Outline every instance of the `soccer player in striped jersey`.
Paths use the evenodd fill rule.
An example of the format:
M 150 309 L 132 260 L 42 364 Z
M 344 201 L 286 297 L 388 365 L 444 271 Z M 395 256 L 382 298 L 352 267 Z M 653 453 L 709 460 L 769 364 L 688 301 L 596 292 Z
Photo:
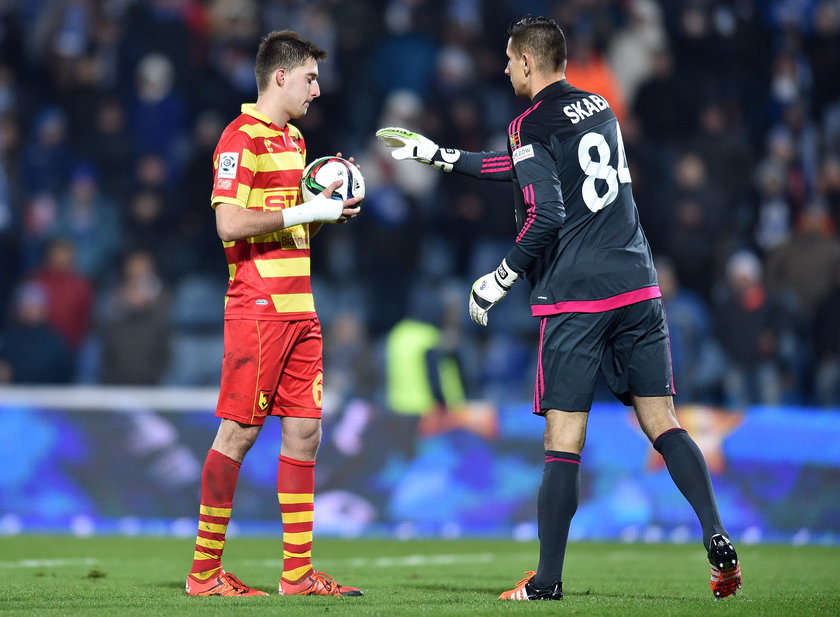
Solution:
M 250 587 L 223 569 L 221 561 L 241 462 L 255 441 L 267 416 L 280 416 L 282 434 L 277 477 L 277 494 L 282 519 L 284 565 L 279 584 L 279 594 L 362 596 L 360 590 L 339 584 L 327 575 L 314 570 L 311 561 L 315 456 L 320 442 L 323 382 L 322 336 L 310 285 L 310 240 L 323 222 L 343 223 L 359 214 L 358 197 L 342 201 L 331 197 L 341 182 L 335 182 L 313 200 L 301 204 L 299 186 L 306 159 L 306 147 L 302 134 L 288 121 L 304 116 L 313 100 L 319 96 L 318 63 L 327 57 L 324 51 L 290 30 L 267 34 L 258 49 L 255 66 L 258 89 L 257 103 L 242 105 L 242 113 L 223 131 L 214 156 L 215 176 L 211 202 L 229 266 L 229 286 L 225 299 L 224 356 L 217 412 L 221 424 L 203 467 L 199 521 L 193 565 L 185 586 L 189 595 L 256 596 L 268 594 Z
M 545 417 L 545 467 L 538 497 L 539 567 L 499 598 L 515 600 L 562 599 L 562 572 L 570 522 L 578 506 L 581 453 L 598 370 L 619 400 L 634 407 L 641 427 L 665 461 L 672 478 L 695 511 L 702 526 L 703 541 L 712 570 L 710 585 L 716 598 L 734 595 L 741 583 L 740 564 L 719 515 L 706 463 L 695 443 L 678 424 L 673 405 L 673 387 L 667 326 L 650 249 L 639 223 L 619 126 L 609 103 L 599 95 L 577 89 L 565 80 L 566 48 L 564 33 L 552 19 L 526 16 L 509 30 L 506 70 L 516 95 L 530 98 L 530 106 L 509 124 L 507 152 L 474 153 L 439 147 L 427 138 L 396 126 L 379 130 L 376 135 L 392 148 L 394 158 L 414 160 L 478 178 L 512 182 L 518 233 L 512 248 L 496 270 L 476 280 L 468 303 L 472 320 L 486 326 L 488 312 L 520 277 L 530 282 L 532 314 L 541 319 L 534 413 Z

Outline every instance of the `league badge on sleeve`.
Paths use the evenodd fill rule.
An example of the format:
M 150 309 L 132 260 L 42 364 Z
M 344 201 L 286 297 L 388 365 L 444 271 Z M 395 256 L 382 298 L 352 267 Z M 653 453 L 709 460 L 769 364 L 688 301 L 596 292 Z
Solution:
M 509 142 L 512 150 L 518 149 L 521 145 L 521 141 L 519 132 L 515 131 L 509 135 Z
M 219 157 L 219 163 L 218 167 L 217 178 L 222 179 L 222 178 L 235 179 L 238 167 L 239 152 L 222 152 Z

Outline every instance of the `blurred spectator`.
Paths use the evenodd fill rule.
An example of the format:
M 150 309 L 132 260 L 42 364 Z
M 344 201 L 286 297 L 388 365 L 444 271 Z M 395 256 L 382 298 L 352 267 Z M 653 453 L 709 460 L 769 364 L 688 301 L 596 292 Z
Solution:
M 834 228 L 835 233 L 840 232 L 840 150 L 837 154 L 826 157 L 822 164 L 819 175 L 817 187 L 817 201 L 826 211 L 829 215 Z
M 225 272 L 227 266 L 216 229 L 214 212 L 209 203 L 209 191 L 213 181 L 212 163 L 214 150 L 224 126 L 219 115 L 211 111 L 205 111 L 196 116 L 190 150 L 177 190 L 177 206 L 172 214 L 174 219 L 172 232 L 176 235 L 179 254 L 176 265 L 177 274 L 182 275 L 189 273 L 218 274 Z M 208 187 L 206 191 L 200 187 Z
M 607 54 L 610 65 L 615 74 L 626 100 L 632 102 L 640 85 L 651 73 L 655 56 L 663 51 L 666 45 L 665 33 L 663 28 L 661 11 L 655 0 L 631 0 L 628 4 L 627 13 L 628 23 L 614 34 L 610 42 Z
M 124 261 L 120 278 L 115 287 L 102 319 L 101 332 L 102 357 L 101 362 L 101 382 L 107 384 L 153 385 L 159 383 L 167 372 L 170 356 L 170 343 L 171 329 L 166 295 L 152 256 L 142 251 L 128 253 Z
M 134 157 L 134 143 L 127 130 L 124 106 L 117 97 L 108 96 L 100 99 L 95 107 L 93 127 L 87 121 L 85 132 L 79 143 L 79 149 L 83 156 L 94 165 L 100 174 L 102 191 L 109 200 L 121 200 L 130 186 L 132 175 L 132 164 Z
M 30 282 L 20 287 L 15 297 L 12 318 L 0 333 L 0 382 L 22 384 L 63 384 L 70 383 L 74 370 L 72 357 L 69 347 L 60 334 L 50 325 L 48 315 L 49 310 L 47 293 L 38 283 Z
M 18 158 L 15 154 L 19 132 L 17 123 L 12 116 L 0 114 L 0 324 L 1 324 L 21 269 L 22 246 L 21 193 Z
M 717 234 L 724 235 L 728 229 L 721 226 L 720 195 L 708 181 L 705 166 L 701 158 L 692 152 L 687 152 L 678 160 L 674 170 L 675 185 L 671 205 L 673 212 L 665 252 L 673 261 L 680 280 L 688 287 L 708 298 L 715 278 L 715 246 L 711 239 Z
M 777 294 L 792 294 L 795 302 L 807 316 L 812 317 L 818 307 L 831 289 L 840 270 L 840 240 L 833 234 L 834 230 L 827 215 L 821 208 L 811 207 L 804 211 L 800 217 L 794 234 L 769 254 L 767 261 L 767 286 Z
M 417 272 L 420 266 L 421 251 L 425 229 L 416 200 L 399 190 L 392 175 L 393 165 L 384 159 L 379 166 L 380 182 L 368 192 L 363 206 L 365 214 L 359 218 L 353 236 L 359 270 L 367 273 L 363 285 L 369 306 L 367 327 L 373 335 L 383 335 L 407 313 L 410 290 L 414 280 L 413 276 L 405 276 L 406 272 Z
M 786 190 L 784 166 L 777 160 L 768 159 L 761 163 L 756 170 L 757 200 L 757 209 L 754 234 L 755 242 L 759 248 L 766 252 L 771 251 L 783 243 L 789 236 L 792 224 L 792 208 L 789 202 Z
M 62 336 L 70 349 L 74 351 L 78 350 L 89 333 L 93 301 L 93 287 L 89 279 L 79 272 L 76 266 L 76 249 L 72 242 L 63 238 L 58 238 L 49 243 L 42 267 L 34 273 L 33 278 L 41 287 L 45 291 L 50 325 Z
M 570 83 L 577 88 L 590 92 L 596 92 L 606 99 L 621 124 L 626 116 L 625 94 L 622 92 L 620 84 L 601 51 L 596 47 L 595 42 L 590 36 L 582 35 L 569 40 L 569 48 L 566 74 Z
M 76 247 L 78 269 L 87 276 L 100 281 L 112 270 L 112 262 L 122 238 L 120 223 L 115 205 L 100 193 L 97 172 L 91 167 L 84 164 L 75 168 L 67 192 L 60 197 L 58 215 L 52 234 L 70 239 Z
M 129 122 L 133 135 L 136 150 L 143 154 L 156 154 L 162 156 L 169 167 L 177 169 L 179 161 L 178 157 L 187 117 L 184 99 L 176 89 L 175 72 L 171 62 L 163 55 L 151 54 L 142 59 L 137 68 L 135 90 L 128 108 Z
M 678 143 L 688 135 L 695 124 L 693 120 L 696 103 L 685 90 L 683 81 L 676 72 L 673 58 L 667 49 L 662 49 L 653 54 L 651 73 L 639 86 L 633 109 L 639 120 L 644 137 L 660 143 Z
M 23 152 L 22 172 L 25 189 L 31 193 L 46 191 L 57 193 L 63 189 L 67 181 L 73 162 L 71 150 L 66 140 L 66 118 L 64 112 L 54 107 L 48 107 L 39 112 L 35 119 L 31 138 L 26 141 Z
M 157 264 L 163 264 L 169 267 L 174 268 L 180 265 L 176 259 L 172 259 L 173 242 L 169 240 L 174 237 L 171 220 L 166 216 L 164 199 L 160 192 L 149 189 L 142 189 L 133 194 L 129 201 L 124 223 L 125 229 L 123 245 L 127 251 L 142 251 L 150 254 Z M 175 273 L 167 271 L 162 273 L 165 279 L 175 279 Z
M 435 38 L 430 34 L 438 29 L 434 22 L 437 15 L 435 11 L 427 10 L 432 3 L 428 0 L 419 0 L 410 2 L 405 0 L 388 0 L 384 15 L 387 34 L 380 39 L 371 59 L 369 69 L 374 78 L 378 92 L 382 97 L 399 90 L 408 90 L 423 99 L 431 86 L 437 52 Z
M 657 257 L 655 262 L 662 299 L 667 315 L 672 363 L 677 394 L 682 403 L 719 403 L 724 369 L 720 347 L 712 335 L 712 320 L 709 308 L 699 294 L 680 286 L 675 269 L 671 261 L 663 257 Z
M 392 428 L 392 444 L 412 458 L 419 424 L 425 414 L 442 414 L 452 411 L 465 402 L 465 385 L 458 353 L 460 340 L 458 324 L 459 309 L 447 295 L 427 284 L 418 284 L 413 291 L 409 312 L 388 332 L 385 342 L 385 386 L 387 407 L 395 416 L 388 421 Z
M 718 293 L 714 307 L 715 335 L 726 353 L 725 403 L 739 408 L 757 404 L 772 405 L 781 402 L 785 363 L 783 355 L 784 339 L 790 333 L 791 325 L 778 299 L 767 291 L 762 281 L 762 264 L 754 254 L 746 251 L 738 251 L 730 257 L 726 267 L 726 284 Z
M 814 18 L 814 31 L 807 41 L 806 45 L 813 74 L 813 95 L 812 99 L 813 111 L 817 118 L 821 117 L 827 106 L 840 100 L 840 82 L 836 77 L 840 72 L 840 7 L 836 2 L 822 1 L 816 7 Z
M 713 102 L 703 106 L 700 111 L 699 131 L 693 142 L 692 147 L 702 159 L 707 172 L 706 182 L 718 191 L 723 202 L 718 205 L 713 224 L 719 225 L 731 217 L 730 213 L 750 196 L 751 178 L 742 171 L 750 168 L 753 163 L 749 140 L 741 120 L 741 110 L 733 101 L 728 104 Z
M 55 198 L 50 192 L 43 192 L 35 195 L 27 201 L 23 209 L 21 226 L 20 259 L 23 271 L 27 272 L 36 267 L 41 263 L 46 246 L 50 238 L 54 235 L 59 215 L 59 209 Z
M 827 407 L 840 407 L 840 317 L 840 270 L 834 270 L 834 286 L 817 308 L 812 334 L 815 360 L 815 402 L 819 405 Z

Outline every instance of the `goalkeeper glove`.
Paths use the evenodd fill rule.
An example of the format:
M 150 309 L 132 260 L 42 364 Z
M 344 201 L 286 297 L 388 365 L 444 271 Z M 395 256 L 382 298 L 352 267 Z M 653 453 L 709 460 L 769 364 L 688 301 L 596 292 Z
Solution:
M 469 311 L 472 321 L 479 325 L 487 326 L 487 312 L 507 294 L 513 284 L 518 278 L 518 274 L 510 269 L 504 259 L 496 270 L 478 279 L 472 286 L 469 303 Z
M 398 127 L 388 127 L 380 129 L 376 132 L 376 137 L 387 146 L 394 149 L 391 153 L 394 159 L 399 160 L 411 159 L 429 165 L 450 173 L 460 156 L 461 150 L 446 148 L 442 149 L 437 144 L 420 134 Z

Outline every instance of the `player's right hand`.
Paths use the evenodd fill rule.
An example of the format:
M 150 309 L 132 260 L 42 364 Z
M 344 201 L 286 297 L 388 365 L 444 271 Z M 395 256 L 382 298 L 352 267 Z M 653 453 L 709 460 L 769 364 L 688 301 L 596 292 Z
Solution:
M 414 160 L 437 168 L 447 172 L 452 171 L 454 164 L 460 156 L 460 151 L 453 149 L 442 149 L 434 142 L 422 135 L 399 127 L 388 127 L 380 129 L 376 132 L 376 137 L 388 147 L 393 149 L 391 153 L 392 157 L 397 160 Z

